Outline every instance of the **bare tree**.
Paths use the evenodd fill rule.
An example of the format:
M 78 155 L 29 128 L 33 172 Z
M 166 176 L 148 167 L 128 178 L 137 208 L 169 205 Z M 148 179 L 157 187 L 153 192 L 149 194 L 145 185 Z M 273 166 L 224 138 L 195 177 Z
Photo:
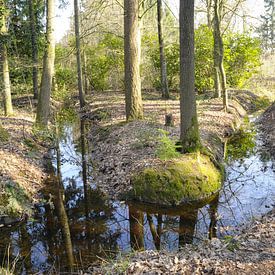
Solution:
M 32 53 L 33 69 L 32 75 L 33 85 L 33 91 L 34 99 L 37 99 L 38 97 L 38 48 L 37 43 L 36 24 L 36 19 L 34 9 L 34 2 L 36 2 L 32 0 L 28 0 L 29 10 L 29 18 L 31 34 Z
M 13 114 L 13 110 L 11 96 L 11 88 L 9 71 L 8 58 L 7 45 L 6 45 L 8 37 L 7 33 L 6 18 L 6 12 L 5 5 L 4 1 L 0 1 L 1 6 L 0 11 L 0 39 L 1 37 L 0 44 L 0 50 L 1 58 L 0 58 L 3 77 L 3 95 L 4 111 L 6 116 L 12 115 Z
M 75 31 L 76 49 L 77 64 L 78 80 L 78 86 L 79 94 L 80 106 L 82 109 L 85 105 L 85 102 L 83 89 L 82 74 L 81 55 L 80 35 L 79 24 L 79 17 L 78 0 L 74 0 L 74 8 L 75 26 Z
M 180 126 L 181 128 L 181 133 L 180 140 L 181 138 L 182 148 L 183 152 L 188 152 L 197 151 L 200 147 L 200 141 L 197 115 L 196 106 L 195 83 L 194 56 L 194 0 L 181 0 L 180 3 L 180 73 L 180 98 L 181 120 Z
M 125 78 L 125 93 L 126 117 L 127 121 L 131 120 L 140 119 L 143 117 L 143 110 L 141 94 L 140 66 L 140 49 L 141 45 L 140 41 L 139 18 L 139 0 L 124 0 L 124 7 L 125 11 L 124 20 L 124 56 Z
M 161 74 L 161 80 L 162 94 L 162 98 L 164 98 L 168 99 L 169 97 L 169 93 L 167 75 L 167 67 L 165 53 L 164 49 L 163 30 L 163 15 L 162 0 L 157 0 L 157 8 L 158 26 L 158 30 L 159 48 L 160 54 Z
M 50 100 L 52 85 L 52 80 L 54 72 L 55 50 L 54 24 L 55 10 L 55 0 L 46 0 L 47 15 L 46 38 L 46 47 L 44 55 L 42 76 L 41 85 L 38 101 L 37 112 L 36 123 L 41 126 L 47 126 L 49 117 L 50 109 Z

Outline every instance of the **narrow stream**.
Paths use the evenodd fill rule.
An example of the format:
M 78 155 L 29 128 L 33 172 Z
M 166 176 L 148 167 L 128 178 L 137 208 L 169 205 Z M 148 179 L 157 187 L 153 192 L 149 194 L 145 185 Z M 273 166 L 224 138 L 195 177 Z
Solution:
M 165 249 L 170 251 L 177 250 L 182 245 L 186 243 L 198 242 L 204 238 L 221 237 L 235 232 L 238 228 L 272 209 L 274 205 L 275 191 L 275 167 L 273 162 L 267 158 L 262 149 L 261 143 L 258 133 L 250 142 L 255 143 L 255 147 L 247 149 L 244 153 L 234 155 L 234 148 L 238 149 L 240 144 L 227 145 L 232 155 L 228 157 L 228 164 L 226 168 L 227 178 L 223 188 L 218 196 L 198 205 L 187 205 L 171 209 L 163 209 L 141 204 L 133 204 L 127 205 L 123 202 L 109 200 L 97 187 L 96 184 L 87 184 L 94 181 L 89 175 L 92 167 L 87 158 L 89 145 L 85 139 L 85 123 L 65 124 L 61 132 L 60 139 L 56 150 L 52 151 L 52 161 L 48 166 L 49 176 L 41 193 L 42 202 L 36 206 L 34 218 L 17 227 L 7 228 L 0 228 L 1 237 L 0 242 L 0 258 L 2 266 L 16 264 L 14 268 L 17 274 L 49 273 L 58 274 L 74 270 L 84 270 L 93 264 L 99 263 L 102 259 L 109 260 L 124 252 L 128 252 L 132 249 Z

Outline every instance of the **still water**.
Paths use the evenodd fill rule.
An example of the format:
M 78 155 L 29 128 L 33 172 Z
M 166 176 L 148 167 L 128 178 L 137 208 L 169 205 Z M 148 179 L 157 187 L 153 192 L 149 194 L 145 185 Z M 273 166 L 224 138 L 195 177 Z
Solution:
M 219 195 L 208 200 L 195 205 L 190 204 L 170 209 L 141 204 L 127 204 L 123 202 L 110 200 L 100 190 L 91 177 L 92 164 L 88 159 L 90 146 L 85 138 L 85 121 L 80 123 L 68 124 L 63 127 L 55 150 L 51 151 L 51 158 L 47 165 L 49 176 L 45 183 L 45 187 L 41 192 L 41 202 L 35 206 L 35 216 L 30 220 L 16 227 L 0 229 L 0 254 L 1 266 L 8 266 L 18 274 L 32 274 L 36 273 L 57 274 L 79 270 L 86 270 L 89 266 L 97 264 L 104 259 L 108 261 L 120 254 L 136 249 L 165 249 L 171 251 L 176 250 L 186 243 L 196 243 L 205 238 L 220 237 L 234 233 L 241 226 L 269 211 L 274 206 L 275 190 L 275 166 L 262 149 L 261 142 L 258 135 L 252 137 L 256 147 L 250 148 L 243 154 L 229 155 L 226 170 L 227 177 L 224 186 Z M 241 144 L 236 143 L 229 145 L 231 152 Z

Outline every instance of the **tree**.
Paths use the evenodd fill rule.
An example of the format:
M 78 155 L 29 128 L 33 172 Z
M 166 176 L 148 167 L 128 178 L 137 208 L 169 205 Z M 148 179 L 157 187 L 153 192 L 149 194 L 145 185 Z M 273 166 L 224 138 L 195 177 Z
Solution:
M 265 4 L 265 15 L 261 16 L 263 22 L 260 28 L 260 32 L 262 36 L 264 47 L 265 49 L 269 49 L 274 50 L 275 46 L 275 4 L 274 0 L 264 0 Z
M 29 18 L 31 34 L 32 53 L 33 69 L 32 75 L 33 87 L 33 91 L 34 99 L 37 99 L 38 97 L 38 47 L 37 42 L 36 23 L 36 18 L 34 10 L 34 1 L 32 0 L 28 0 L 29 10 Z
M 221 29 L 221 22 L 223 7 L 224 9 L 223 4 L 224 4 L 223 0 L 214 0 L 214 11 L 213 26 L 214 48 L 214 56 L 215 78 L 215 88 L 218 95 L 220 97 L 219 86 L 221 87 L 221 92 L 223 100 L 223 106 L 225 111 L 229 110 L 228 109 L 228 95 L 226 87 L 226 75 L 224 67 L 224 47 Z
M 6 116 L 12 115 L 13 114 L 13 110 L 11 96 L 11 88 L 9 71 L 8 58 L 7 46 L 8 36 L 6 23 L 6 19 L 7 11 L 5 7 L 5 1 L 1 0 L 0 3 L 0 38 L 1 38 L 0 42 L 1 66 L 3 77 L 3 95 L 4 111 Z
M 161 74 L 161 80 L 162 94 L 162 98 L 164 98 L 168 99 L 169 97 L 169 93 L 167 75 L 167 67 L 165 54 L 164 50 L 164 46 L 162 26 L 163 11 L 162 6 L 162 0 L 157 0 L 157 10 L 158 26 L 158 30 L 159 48 L 160 54 Z
M 55 12 L 55 0 L 47 0 L 46 3 L 47 12 L 46 39 L 46 45 L 43 63 L 43 70 L 42 75 L 41 86 L 38 101 L 37 112 L 36 123 L 41 126 L 47 126 L 49 117 L 50 109 L 50 99 L 52 84 L 52 80 L 54 72 L 55 50 L 54 24 Z
M 197 114 L 196 107 L 195 82 L 194 61 L 194 0 L 181 0 L 180 3 L 180 69 L 180 102 L 181 118 L 180 129 L 181 127 L 180 137 L 182 145 L 182 152 L 190 152 L 197 151 L 200 147 L 200 139 L 199 134 Z
M 79 20 L 78 1 L 78 0 L 74 0 L 74 4 L 75 30 L 76 50 L 77 63 L 78 81 L 79 98 L 80 102 L 80 108 L 83 108 L 85 104 L 84 94 L 83 90 L 82 73 L 81 57 L 80 40 Z
M 126 117 L 127 121 L 131 120 L 140 119 L 143 117 L 143 110 L 141 94 L 140 66 L 140 49 L 141 45 L 140 41 L 139 18 L 138 20 L 139 12 L 139 0 L 124 0 L 124 7 L 125 11 L 124 20 L 124 57 L 125 79 L 125 93 Z

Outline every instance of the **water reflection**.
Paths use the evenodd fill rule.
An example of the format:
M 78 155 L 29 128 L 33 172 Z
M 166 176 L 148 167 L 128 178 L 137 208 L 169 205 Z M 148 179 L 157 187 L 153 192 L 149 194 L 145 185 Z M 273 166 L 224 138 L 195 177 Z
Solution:
M 198 204 L 190 204 L 179 207 L 165 208 L 158 206 L 128 202 L 128 204 L 108 199 L 93 182 L 91 175 L 91 164 L 87 153 L 89 146 L 86 139 L 87 122 L 83 121 L 70 125 L 65 125 L 60 131 L 60 138 L 57 142 L 56 147 L 52 152 L 52 161 L 48 164 L 49 176 L 41 193 L 42 203 L 36 205 L 36 213 L 33 220 L 24 223 L 20 226 L 8 228 L 0 228 L 0 261 L 6 266 L 17 261 L 16 270 L 18 274 L 29 274 L 37 272 L 58 273 L 62 271 L 85 270 L 91 265 L 116 256 L 119 251 L 127 252 L 131 250 L 154 249 L 174 250 L 187 243 L 196 243 L 202 239 L 219 237 L 232 232 L 233 229 L 248 221 L 254 216 L 267 212 L 274 202 L 274 176 L 272 162 L 267 160 L 263 163 L 260 151 L 240 159 L 233 159 L 226 169 L 227 177 L 224 187 L 218 195 Z

